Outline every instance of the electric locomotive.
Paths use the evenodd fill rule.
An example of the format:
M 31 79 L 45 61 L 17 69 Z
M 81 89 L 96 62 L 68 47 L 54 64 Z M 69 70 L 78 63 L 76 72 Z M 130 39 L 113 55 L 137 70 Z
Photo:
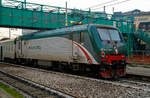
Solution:
M 123 40 L 123 38 L 121 34 L 116 27 L 94 24 L 87 24 L 83 25 L 79 25 L 53 30 L 28 34 L 19 37 L 14 40 L 14 41 L 7 42 L 2 43 L 3 51 L 3 59 L 9 59 L 8 54 L 7 56 L 5 55 L 11 52 L 6 53 L 9 49 L 6 48 L 12 48 L 14 49 L 10 49 L 10 51 L 12 50 L 14 55 L 9 58 L 16 60 L 18 62 L 24 62 L 37 64 L 41 61 L 51 62 L 55 62 L 63 63 L 64 68 L 73 69 L 77 68 L 80 70 L 85 71 L 94 72 L 104 78 L 108 78 L 119 77 L 124 76 L 126 73 L 126 59 L 124 54 L 125 52 L 125 48 L 126 46 Z M 57 66 L 55 63 L 53 66 Z M 8 46 L 11 45 L 13 46 Z

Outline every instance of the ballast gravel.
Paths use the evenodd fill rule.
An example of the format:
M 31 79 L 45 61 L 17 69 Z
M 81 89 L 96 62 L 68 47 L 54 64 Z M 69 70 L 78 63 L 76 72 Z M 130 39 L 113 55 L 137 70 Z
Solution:
M 12 66 L 0 65 L 0 70 L 2 70 L 8 73 L 20 76 L 21 77 L 31 80 L 35 82 L 43 85 L 53 89 L 61 91 L 74 96 L 78 98 L 116 98 L 149 98 L 150 96 L 150 92 L 141 90 L 135 89 L 128 87 L 124 87 L 102 82 L 94 80 L 94 79 L 78 77 L 71 75 L 63 74 L 55 72 L 46 72 L 39 70 L 35 70 L 28 68 L 16 67 Z

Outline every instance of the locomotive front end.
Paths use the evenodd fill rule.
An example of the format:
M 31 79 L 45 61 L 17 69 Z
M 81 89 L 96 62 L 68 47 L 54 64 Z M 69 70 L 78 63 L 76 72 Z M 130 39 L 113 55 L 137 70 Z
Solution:
M 125 52 L 126 46 L 124 42 L 123 38 L 120 32 L 116 28 L 109 26 L 97 26 L 95 29 L 95 41 L 97 48 L 96 52 L 97 56 L 97 60 L 100 64 L 100 70 L 99 74 L 104 78 L 116 78 L 120 77 L 125 76 L 126 72 L 126 59 Z
M 103 47 L 101 49 L 101 64 L 105 64 L 103 65 L 107 66 L 106 69 L 101 72 L 100 71 L 101 76 L 106 78 L 109 77 L 107 78 L 114 77 L 120 77 L 125 75 L 126 73 L 125 68 L 126 70 L 126 59 L 124 53 L 125 53 L 124 48 L 125 50 L 125 45 L 121 35 L 119 31 L 117 29 L 109 28 L 105 29 L 107 28 L 97 28 L 98 33 L 103 45 Z

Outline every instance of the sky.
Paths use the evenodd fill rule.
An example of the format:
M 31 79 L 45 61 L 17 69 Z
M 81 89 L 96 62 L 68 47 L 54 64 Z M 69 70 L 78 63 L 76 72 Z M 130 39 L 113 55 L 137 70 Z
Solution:
M 104 3 L 111 1 L 114 1 L 110 3 L 109 3 L 93 8 L 90 9 L 93 11 L 104 11 L 103 5 L 104 6 L 106 6 L 106 7 L 105 10 L 107 13 L 111 13 L 113 12 L 112 8 L 113 9 L 114 6 L 114 10 L 116 12 L 120 11 L 124 12 L 129 11 L 136 9 L 139 9 L 143 11 L 150 11 L 150 0 L 26 0 L 28 2 L 36 3 L 40 4 L 44 4 L 54 6 L 65 7 L 65 2 L 69 3 L 68 4 L 68 8 L 72 8 L 81 9 L 85 10 L 85 9 L 90 7 L 96 5 Z M 122 3 L 117 4 L 116 4 L 117 2 L 121 2 L 123 1 L 127 1 Z M 115 3 L 115 4 L 117 5 L 110 6 L 108 6 L 106 5 L 110 5 Z M 23 1 L 25 0 L 23 0 L 21 0 Z
M 123 12 L 132 11 L 130 10 L 138 9 L 144 11 L 150 11 L 150 0 L 25 0 L 28 2 L 41 4 L 55 6 L 61 7 L 65 7 L 65 3 L 67 2 L 68 6 L 68 8 L 75 8 L 77 9 L 88 10 L 90 7 L 92 11 L 104 11 L 104 6 L 106 6 L 105 9 L 106 12 L 111 14 L 113 13 L 113 9 L 114 7 L 114 12 L 121 12 L 119 11 Z M 94 5 L 100 5 L 96 7 L 92 7 L 94 6 L 96 6 Z M 2 0 L 3 2 L 8 0 Z M 23 0 L 17 0 L 20 1 L 25 1 Z

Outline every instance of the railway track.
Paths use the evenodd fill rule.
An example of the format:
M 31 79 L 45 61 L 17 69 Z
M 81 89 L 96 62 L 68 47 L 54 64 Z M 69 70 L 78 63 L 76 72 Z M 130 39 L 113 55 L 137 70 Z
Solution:
M 73 98 L 72 96 L 64 94 L 64 93 L 57 91 L 41 85 L 34 82 L 30 80 L 28 80 L 26 79 L 15 75 L 9 74 L 8 73 L 1 70 L 0 71 L 0 80 L 7 85 L 8 85 L 16 89 L 18 89 L 16 90 L 22 92 L 23 95 L 25 95 L 25 97 L 30 98 Z
M 127 76 L 123 78 L 121 78 L 118 82 L 123 84 L 128 85 L 133 88 L 145 90 L 143 91 L 150 91 L 150 76 L 135 75 L 131 74 L 127 74 Z
M 150 83 L 150 76 L 146 76 L 145 74 L 145 76 L 141 75 L 129 74 L 127 74 L 125 78 L 129 80 L 133 80 L 141 82 L 145 82 Z
M 126 89 L 128 89 L 127 92 L 130 91 L 129 93 L 131 93 L 133 89 L 134 92 L 133 95 L 135 94 L 136 97 L 132 97 L 132 98 L 135 98 L 140 96 L 141 97 L 142 96 L 144 98 L 144 97 L 150 97 L 150 84 L 146 82 L 143 81 L 142 83 L 141 81 L 134 81 L 134 80 L 131 80 L 131 76 L 129 81 L 129 77 L 128 78 L 123 78 L 117 81 L 108 81 L 108 80 L 101 80 L 101 79 L 90 78 L 90 77 L 76 76 L 77 75 L 65 74 L 65 73 L 60 73 L 60 72 L 53 72 L 53 71 L 42 70 L 44 69 L 30 68 L 30 67 L 19 66 L 20 65 L 10 64 L 16 67 L 20 67 L 25 69 L 32 69 L 32 70 L 35 70 L 39 72 L 43 72 L 43 73 L 51 73 L 51 74 L 59 75 L 60 77 L 56 76 L 58 79 L 61 77 L 63 78 L 63 77 L 67 77 L 68 80 L 69 78 L 74 78 L 75 80 L 82 80 L 82 81 L 86 81 L 86 82 L 84 82 L 84 84 L 83 85 L 86 84 L 86 82 L 89 82 L 91 85 L 92 83 L 96 83 L 96 85 L 99 85 L 99 84 L 107 84 L 108 87 L 109 88 L 109 86 L 108 85 L 110 85 L 110 87 L 112 86 L 114 90 L 117 87 L 118 89 L 116 91 L 118 90 L 117 94 L 118 92 L 121 91 L 122 89 L 120 89 L 121 88 L 125 89 L 125 92 L 126 92 Z M 66 92 L 68 94 L 70 93 L 70 95 L 76 96 L 75 97 L 82 97 L 77 95 L 74 95 L 74 93 L 71 93 L 74 92 L 73 90 L 75 88 L 77 90 L 77 92 L 75 92 L 75 94 L 76 94 L 80 92 L 79 90 L 77 90 L 77 88 L 72 85 L 74 85 L 76 86 L 79 88 L 83 91 L 85 90 L 86 87 L 84 86 L 84 88 L 81 89 L 80 87 L 78 87 L 78 84 L 75 85 L 75 84 L 71 84 L 71 86 L 73 86 L 74 88 L 71 87 L 72 92 L 69 91 L 68 93 Z M 93 91 L 99 91 L 99 88 L 97 88 L 97 86 L 94 87 L 94 86 L 92 86 L 92 89 L 97 89 L 97 90 L 93 90 Z M 129 95 L 124 95 L 125 97 L 131 97 L 132 94 L 129 94 Z M 103 87 L 102 86 L 100 86 L 100 89 L 102 89 Z M 64 84 L 60 84 L 66 86 L 65 82 Z M 91 90 L 88 91 L 89 94 L 90 94 Z M 42 83 L 44 83 L 47 84 L 46 81 Z M 105 85 L 104 88 L 107 88 Z M 112 93 L 114 92 L 111 89 Z M 68 88 L 66 87 L 67 89 L 70 89 L 70 88 Z M 73 82 L 76 82 L 76 81 L 73 81 Z M 70 85 L 70 82 L 69 82 L 69 85 Z M 87 89 L 86 89 L 86 92 L 87 92 Z M 136 93 L 138 91 L 137 95 Z M 8 65 L 10 65 L 9 63 Z M 80 82 L 82 84 L 82 82 Z M 5 64 L 7 65 L 6 63 Z M 62 89 L 63 87 L 61 88 Z M 142 91 L 142 94 L 141 94 Z M 106 96 L 103 96 L 106 97 Z M 60 83 L 62 83 L 60 82 Z M 67 86 L 69 86 L 67 85 Z M 4 63 L 3 63 L 4 64 Z M 48 78 L 48 77 L 47 78 Z M 62 79 L 61 79 L 62 80 Z M 41 80 L 40 81 L 41 81 Z M 65 80 L 66 81 L 66 80 Z M 56 81 L 57 82 L 57 81 Z M 63 81 L 62 81 L 63 82 Z M 89 85 L 89 84 L 88 85 Z M 95 84 L 94 84 L 95 85 Z M 118 87 L 119 87 L 119 88 Z M 91 88 L 90 88 L 91 89 Z M 63 90 L 64 90 L 64 89 Z M 83 89 L 83 90 L 82 89 Z M 119 90 L 120 89 L 120 90 Z M 95 92 L 94 92 L 95 93 Z M 100 94 L 100 93 L 99 93 Z M 84 95 L 84 94 L 83 94 Z M 85 94 L 86 95 L 86 94 Z M 107 95 L 107 94 L 106 94 Z M 82 96 L 83 97 L 83 96 Z
M 137 89 L 141 89 L 145 91 L 150 91 L 150 83 L 147 83 L 136 81 L 123 79 L 118 82 L 129 85 Z

